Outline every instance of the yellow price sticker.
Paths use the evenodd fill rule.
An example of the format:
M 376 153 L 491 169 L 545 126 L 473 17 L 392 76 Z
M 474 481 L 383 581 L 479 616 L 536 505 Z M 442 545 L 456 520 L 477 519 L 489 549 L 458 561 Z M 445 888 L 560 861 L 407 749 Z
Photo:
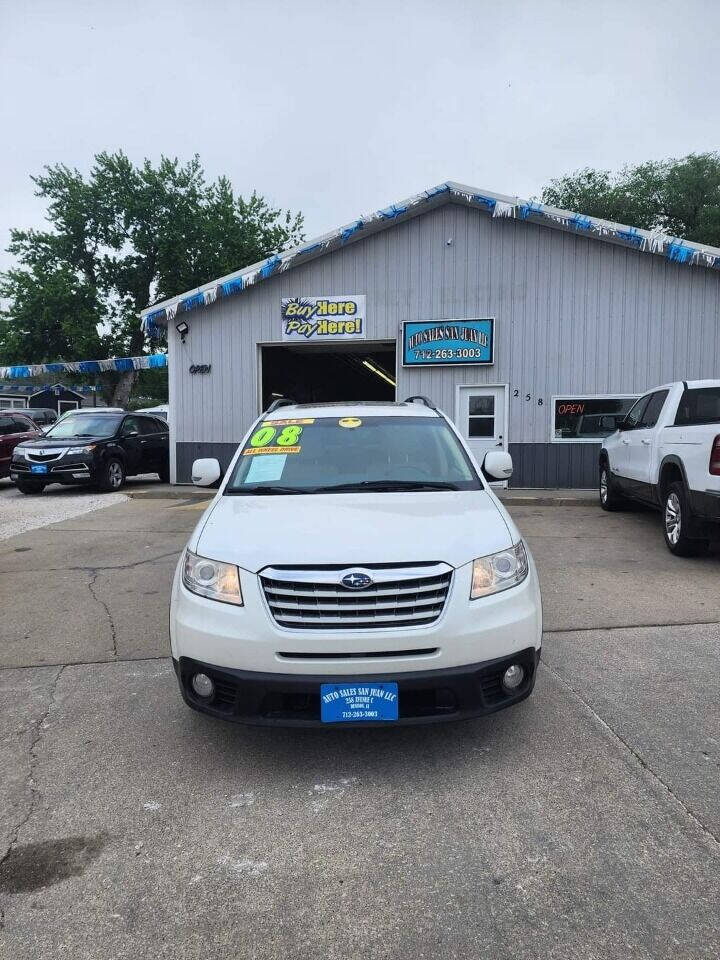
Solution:
M 345 428 L 354 428 L 358 427 L 362 424 L 362 420 L 358 418 L 352 417 L 347 417 L 339 420 L 338 425 Z
M 263 422 L 262 426 L 265 427 L 272 426 L 277 427 L 277 426 L 300 425 L 310 425 L 315 423 L 314 418 L 307 418 L 305 419 L 283 419 L 267 421 Z
M 274 454 L 295 454 L 300 453 L 302 447 L 298 445 L 296 446 L 265 446 L 261 447 L 247 448 L 242 451 L 243 456 L 251 455 Z

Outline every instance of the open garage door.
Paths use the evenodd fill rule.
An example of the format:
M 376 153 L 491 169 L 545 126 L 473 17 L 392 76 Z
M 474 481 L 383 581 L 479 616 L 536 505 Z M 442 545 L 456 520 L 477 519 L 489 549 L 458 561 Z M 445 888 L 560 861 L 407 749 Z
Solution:
M 261 387 L 262 410 L 280 396 L 304 403 L 367 401 L 395 401 L 396 381 L 396 345 L 394 341 L 370 341 L 365 343 L 329 344 L 268 345 L 260 347 Z

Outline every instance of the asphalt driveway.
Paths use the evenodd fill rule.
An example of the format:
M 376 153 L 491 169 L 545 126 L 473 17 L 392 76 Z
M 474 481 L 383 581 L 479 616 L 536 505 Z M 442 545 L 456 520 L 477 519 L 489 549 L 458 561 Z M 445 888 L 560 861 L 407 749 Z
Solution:
M 511 507 L 541 569 L 547 633 L 536 692 L 519 707 L 482 720 L 438 727 L 385 730 L 277 730 L 235 727 L 190 712 L 180 700 L 167 656 L 167 598 L 174 562 L 199 514 L 196 503 L 133 499 L 0 542 L 0 958 L 29 958 L 371 958 L 702 958 L 720 956 L 720 716 L 720 555 L 680 562 L 666 551 L 653 513 L 606 515 L 593 506 Z

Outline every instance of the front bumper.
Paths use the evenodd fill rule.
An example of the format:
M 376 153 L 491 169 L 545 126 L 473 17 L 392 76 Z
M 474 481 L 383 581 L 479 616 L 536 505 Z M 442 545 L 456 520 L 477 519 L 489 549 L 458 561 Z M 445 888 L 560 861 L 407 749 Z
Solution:
M 399 721 L 350 722 L 339 726 L 352 727 L 411 725 L 465 719 L 491 714 L 526 699 L 533 690 L 541 650 L 530 647 L 511 655 L 478 663 L 446 669 L 393 673 L 391 668 L 382 673 L 359 674 L 352 679 L 364 683 L 394 681 L 398 683 Z M 311 675 L 264 673 L 215 666 L 185 657 L 173 661 L 183 699 L 193 709 L 227 720 L 250 724 L 306 727 L 327 726 L 320 721 L 320 687 L 322 683 L 347 682 L 347 675 Z M 520 663 L 525 667 L 526 677 L 520 688 L 509 695 L 503 688 L 500 679 L 510 663 Z M 198 697 L 192 689 L 190 681 L 196 672 L 207 673 L 215 682 L 215 694 L 208 700 Z
M 72 484 L 93 483 L 96 479 L 94 465 L 90 458 L 86 459 L 76 458 L 78 459 L 63 458 L 57 461 L 51 461 L 46 464 L 48 468 L 47 473 L 32 473 L 33 462 L 24 459 L 12 461 L 10 467 L 10 476 L 13 481 L 20 478 L 46 484 L 55 483 Z

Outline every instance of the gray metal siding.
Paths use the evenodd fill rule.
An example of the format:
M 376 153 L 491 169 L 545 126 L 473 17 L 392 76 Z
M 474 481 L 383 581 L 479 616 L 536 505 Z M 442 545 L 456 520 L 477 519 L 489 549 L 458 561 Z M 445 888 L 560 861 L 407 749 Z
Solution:
M 280 341 L 280 300 L 282 296 L 366 294 L 368 339 L 397 339 L 402 320 L 496 317 L 495 365 L 399 370 L 398 397 L 424 392 L 454 418 L 457 384 L 505 383 L 510 387 L 510 421 L 506 434 L 511 443 L 547 444 L 551 431 L 551 396 L 561 394 L 636 393 L 672 379 L 720 377 L 720 277 L 712 271 L 673 263 L 630 249 L 528 223 L 491 216 L 451 203 L 263 282 L 257 287 L 185 316 L 191 328 L 185 346 L 170 327 L 170 387 L 176 441 L 236 443 L 258 412 L 258 343 Z M 599 452 L 593 443 L 575 454 L 556 454 L 558 462 L 573 457 L 584 463 Z M 211 374 L 189 376 L 189 365 L 212 363 Z
M 601 444 L 509 443 L 509 449 L 513 462 L 513 473 L 509 486 L 515 488 L 595 488 L 598 483 L 598 464 Z

